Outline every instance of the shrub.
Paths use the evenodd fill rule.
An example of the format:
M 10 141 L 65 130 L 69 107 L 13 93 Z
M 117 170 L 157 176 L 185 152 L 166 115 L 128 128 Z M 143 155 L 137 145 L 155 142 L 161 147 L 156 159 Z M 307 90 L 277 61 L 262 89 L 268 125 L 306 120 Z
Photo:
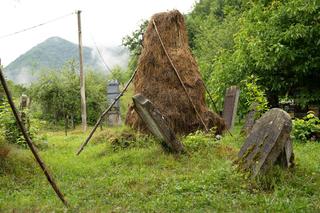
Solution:
M 8 143 L 17 144 L 21 146 L 26 147 L 27 145 L 23 137 L 20 129 L 19 128 L 15 118 L 7 102 L 4 102 L 0 107 L 0 121 L 1 119 L 0 127 L 0 131 L 3 136 L 4 136 L 4 140 L 8 142 Z M 26 114 L 26 127 L 28 131 L 29 135 L 31 139 L 37 139 L 37 138 L 41 123 L 36 119 L 30 118 L 29 115 L 28 110 L 26 110 L 22 112 Z
M 320 140 L 320 121 L 318 117 L 316 117 L 312 111 L 309 111 L 307 115 L 308 116 L 303 117 L 303 119 L 295 119 L 293 122 L 293 134 L 294 138 L 300 141 L 306 142 L 308 140 Z

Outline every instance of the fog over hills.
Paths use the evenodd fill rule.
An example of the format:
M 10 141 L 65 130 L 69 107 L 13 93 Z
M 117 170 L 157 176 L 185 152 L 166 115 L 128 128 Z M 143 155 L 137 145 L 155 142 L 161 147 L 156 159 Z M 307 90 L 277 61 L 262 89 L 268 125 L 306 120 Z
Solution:
M 52 37 L 35 46 L 28 51 L 17 58 L 5 68 L 5 74 L 8 79 L 12 80 L 16 83 L 23 84 L 29 84 L 37 78 L 37 74 L 42 68 L 58 69 L 62 67 L 68 60 L 75 59 L 77 62 L 79 58 L 78 45 L 59 37 Z M 112 47 L 98 47 L 107 65 L 112 68 L 116 65 L 123 67 L 126 67 L 128 63 L 129 53 L 123 46 L 116 46 Z M 84 66 L 93 68 L 95 70 L 107 73 L 106 69 L 101 60 L 96 49 L 97 48 L 83 47 Z

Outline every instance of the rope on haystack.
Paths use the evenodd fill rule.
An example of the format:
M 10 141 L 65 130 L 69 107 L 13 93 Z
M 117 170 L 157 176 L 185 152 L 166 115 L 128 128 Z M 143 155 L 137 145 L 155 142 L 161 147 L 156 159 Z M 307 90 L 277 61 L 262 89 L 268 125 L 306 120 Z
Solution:
M 207 133 L 209 131 L 207 127 L 199 113 L 194 104 L 183 82 L 174 64 L 165 47 L 160 35 L 158 31 L 157 26 L 154 20 L 153 19 L 153 24 L 158 37 L 162 47 L 169 61 L 175 72 L 175 73 L 179 80 L 189 100 L 197 115 L 204 127 Z

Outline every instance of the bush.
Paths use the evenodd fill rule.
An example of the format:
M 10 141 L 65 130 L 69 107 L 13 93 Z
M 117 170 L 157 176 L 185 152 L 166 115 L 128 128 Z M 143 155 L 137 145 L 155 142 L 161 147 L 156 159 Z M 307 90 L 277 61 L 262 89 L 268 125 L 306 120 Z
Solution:
M 293 122 L 293 135 L 295 139 L 305 142 L 309 140 L 315 140 L 319 141 L 320 139 L 320 121 L 318 117 L 317 118 L 311 110 L 303 119 L 295 119 Z
M 21 146 L 26 147 L 27 145 L 22 135 L 20 128 L 19 128 L 15 118 L 7 102 L 4 102 L 0 107 L 0 118 L 1 122 L 0 125 L 0 129 L 1 135 L 5 136 L 4 137 L 4 140 L 8 142 L 8 143 L 17 144 Z M 26 110 L 22 112 L 26 114 L 26 128 L 28 132 L 31 139 L 37 139 L 40 126 L 41 123 L 38 120 L 30 118 L 29 115 L 28 110 Z

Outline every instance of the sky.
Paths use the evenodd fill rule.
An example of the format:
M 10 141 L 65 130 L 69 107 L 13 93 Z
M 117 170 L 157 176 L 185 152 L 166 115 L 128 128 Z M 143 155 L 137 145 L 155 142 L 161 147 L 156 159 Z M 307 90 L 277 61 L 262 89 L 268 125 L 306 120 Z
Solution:
M 83 45 L 93 47 L 95 42 L 99 46 L 114 46 L 121 45 L 122 38 L 135 30 L 143 20 L 149 19 L 154 13 L 177 9 L 182 13 L 189 13 L 197 0 L 108 0 L 10 0 L 1 0 L 0 17 L 0 53 L 1 63 L 5 66 L 34 46 L 53 36 L 58 36 L 75 43 L 78 43 L 77 18 L 75 14 L 67 16 L 58 20 L 34 29 L 8 37 L 3 38 L 2 36 L 19 31 L 74 12 L 77 10 L 81 10 Z

